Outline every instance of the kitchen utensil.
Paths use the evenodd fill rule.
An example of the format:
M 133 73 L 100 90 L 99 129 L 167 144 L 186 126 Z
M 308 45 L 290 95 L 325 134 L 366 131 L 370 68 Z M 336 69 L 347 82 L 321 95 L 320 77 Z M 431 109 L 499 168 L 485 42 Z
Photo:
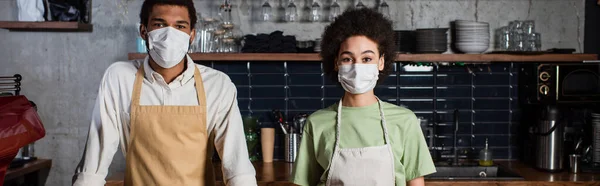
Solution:
M 282 130 L 282 131 L 284 134 L 288 134 L 290 129 L 285 120 L 281 111 L 277 110 L 273 110 L 272 112 L 274 116 L 276 124 L 277 122 L 278 124 Z
M 592 158 L 590 157 L 593 156 L 589 153 L 591 153 L 592 145 L 590 145 L 586 147 L 582 154 L 582 158 L 584 162 L 588 163 L 592 162 Z
M 284 160 L 287 162 L 295 162 L 296 157 L 298 152 L 298 150 L 300 143 L 300 136 L 299 134 L 291 133 L 292 134 L 287 134 L 285 135 L 284 146 L 285 151 L 284 154 Z
M 570 172 L 572 173 L 576 173 L 580 172 L 580 159 L 581 155 L 577 154 L 570 154 L 569 156 L 569 160 Z
M 288 134 L 288 131 L 286 125 L 285 127 L 283 123 L 279 123 L 280 128 L 281 128 L 283 133 L 286 134 Z
M 580 153 L 583 147 L 582 142 L 583 144 L 583 139 L 584 138 L 580 137 L 575 144 L 574 149 L 573 149 L 575 153 Z
M 304 131 L 304 126 L 306 122 L 306 120 L 308 116 L 307 114 L 299 114 L 295 116 L 293 120 L 294 126 L 295 130 L 296 128 L 296 133 L 302 134 L 303 129 Z
M 275 129 L 273 128 L 261 128 L 261 148 L 262 152 L 263 162 L 273 162 L 274 141 L 275 139 Z

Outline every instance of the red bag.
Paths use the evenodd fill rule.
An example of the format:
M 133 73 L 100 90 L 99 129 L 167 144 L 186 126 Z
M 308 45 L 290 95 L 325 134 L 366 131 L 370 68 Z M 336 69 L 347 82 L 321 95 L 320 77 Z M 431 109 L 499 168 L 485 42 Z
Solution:
M 6 171 L 11 162 L 17 154 L 20 148 L 40 139 L 45 136 L 45 131 L 36 110 L 25 96 L 10 96 L 8 97 L 0 97 L 0 186 L 4 181 Z

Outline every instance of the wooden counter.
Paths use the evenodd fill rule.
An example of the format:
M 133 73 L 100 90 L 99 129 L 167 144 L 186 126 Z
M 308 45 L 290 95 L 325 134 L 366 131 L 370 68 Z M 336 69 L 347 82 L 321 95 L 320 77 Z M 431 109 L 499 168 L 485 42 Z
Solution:
M 600 186 L 600 174 L 581 173 L 575 174 L 571 174 L 566 171 L 558 173 L 550 173 L 542 172 L 516 161 L 501 161 L 496 163 L 507 168 L 523 177 L 525 180 L 515 181 L 462 181 L 440 180 L 426 180 L 426 185 L 445 185 L 488 186 L 526 186 L 530 185 L 535 186 L 563 186 L 567 185 L 590 186 Z M 292 164 L 283 162 L 266 163 L 256 162 L 254 165 L 257 175 L 258 186 L 284 186 L 295 185 L 288 181 L 292 171 Z M 107 186 L 118 186 L 122 185 L 123 174 L 116 174 L 109 177 L 107 182 Z M 215 164 L 216 179 L 219 185 L 223 185 L 222 180 L 222 176 L 220 164 Z
M 5 186 L 20 185 L 37 185 L 41 186 L 46 184 L 45 183 L 52 165 L 52 160 L 46 159 L 38 159 L 25 164 L 21 167 L 16 168 L 8 169 L 5 177 L 4 184 Z

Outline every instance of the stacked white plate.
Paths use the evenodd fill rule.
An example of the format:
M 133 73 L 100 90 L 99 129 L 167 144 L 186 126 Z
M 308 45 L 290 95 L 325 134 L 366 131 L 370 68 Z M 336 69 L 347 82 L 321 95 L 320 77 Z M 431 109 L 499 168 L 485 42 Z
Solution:
M 476 54 L 485 52 L 489 48 L 490 40 L 490 34 L 489 23 L 483 22 L 468 21 L 460 20 L 455 21 L 456 35 L 456 48 L 461 51 L 468 54 Z

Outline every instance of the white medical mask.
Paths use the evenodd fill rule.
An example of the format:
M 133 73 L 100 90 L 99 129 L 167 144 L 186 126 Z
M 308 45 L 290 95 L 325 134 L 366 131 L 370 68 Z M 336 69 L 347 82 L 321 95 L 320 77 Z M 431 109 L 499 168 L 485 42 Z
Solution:
M 186 33 L 176 29 L 172 27 L 165 27 L 158 29 L 154 30 L 148 33 L 148 37 L 149 53 L 153 60 L 160 66 L 164 68 L 170 68 L 178 64 L 185 56 L 188 50 L 189 46 L 190 35 Z
M 352 94 L 362 94 L 367 92 L 371 90 L 376 86 L 378 78 L 379 73 L 378 64 L 351 64 L 347 65 L 340 65 L 338 72 L 338 79 L 344 89 L 348 92 Z

